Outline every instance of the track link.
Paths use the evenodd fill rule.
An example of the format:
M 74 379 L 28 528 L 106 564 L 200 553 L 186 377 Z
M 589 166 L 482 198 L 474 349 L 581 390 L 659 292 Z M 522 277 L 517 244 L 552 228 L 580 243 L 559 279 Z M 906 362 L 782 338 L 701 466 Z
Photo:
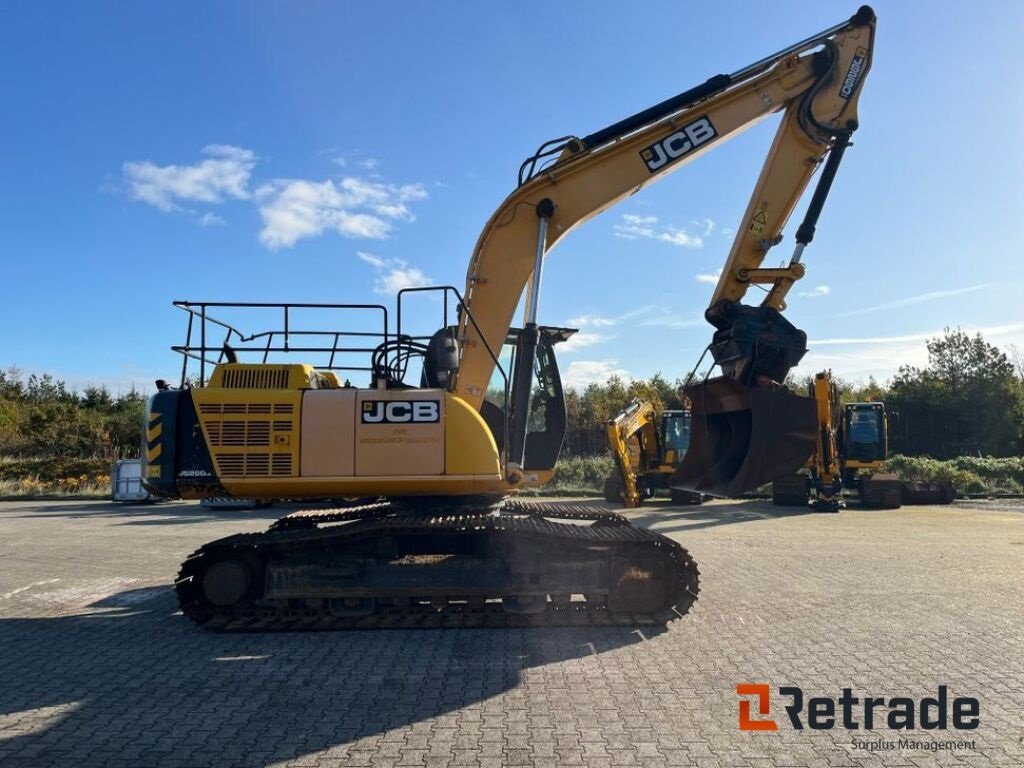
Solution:
M 267 532 L 235 535 L 205 545 L 184 561 L 175 586 L 184 614 L 205 628 L 222 631 L 290 631 L 353 629 L 651 625 L 666 623 L 688 612 L 699 591 L 699 570 L 685 549 L 667 537 L 630 525 L 627 518 L 599 507 L 510 501 L 500 509 L 412 512 L 406 507 L 384 502 L 337 510 L 309 510 L 280 519 Z

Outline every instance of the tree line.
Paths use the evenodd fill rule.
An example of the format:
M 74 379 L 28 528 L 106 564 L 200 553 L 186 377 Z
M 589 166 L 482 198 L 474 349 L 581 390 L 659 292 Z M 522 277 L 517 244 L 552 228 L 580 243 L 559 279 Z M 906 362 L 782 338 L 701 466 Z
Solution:
M 890 415 L 890 453 L 946 459 L 962 456 L 1019 456 L 1024 448 L 1024 356 L 1011 347 L 1010 355 L 984 340 L 981 334 L 971 335 L 959 329 L 948 329 L 940 336 L 927 341 L 928 363 L 922 367 L 903 365 L 889 382 L 881 383 L 872 378 L 861 384 L 842 379 L 841 372 L 832 372 L 843 402 L 884 402 Z M 684 408 L 683 381 L 656 375 L 648 379 L 627 381 L 614 377 L 602 384 L 592 384 L 581 391 L 567 391 L 568 429 L 563 456 L 595 456 L 606 451 L 605 424 L 635 398 L 651 401 L 658 410 Z M 813 376 L 787 380 L 786 384 L 799 393 L 807 394 Z
M 0 372 L 0 456 L 8 459 L 43 460 L 91 459 L 109 461 L 125 456 L 139 456 L 141 425 L 145 396 L 134 389 L 124 394 L 113 395 L 105 387 L 88 387 L 79 393 L 48 374 L 24 377 L 16 368 Z
M 903 366 L 887 384 L 871 379 L 858 385 L 836 377 L 843 401 L 882 401 L 898 416 L 891 419 L 890 452 L 944 459 L 962 456 L 1020 456 L 1024 447 L 1024 358 L 1011 349 L 1009 355 L 982 338 L 954 328 L 927 342 L 928 363 L 922 367 Z M 89 387 L 78 393 L 50 375 L 25 376 L 12 369 L 0 372 L 0 471 L 13 471 L 17 460 L 26 460 L 33 472 L 50 474 L 49 466 L 76 459 L 103 462 L 138 455 L 145 395 L 135 390 L 115 396 L 103 387 Z M 566 457 L 598 456 L 606 453 L 605 423 L 637 397 L 651 401 L 658 410 L 683 408 L 683 382 L 656 375 L 647 379 L 627 381 L 614 377 L 604 383 L 567 391 L 568 429 L 562 455 Z M 796 390 L 805 392 L 810 378 L 787 382 Z

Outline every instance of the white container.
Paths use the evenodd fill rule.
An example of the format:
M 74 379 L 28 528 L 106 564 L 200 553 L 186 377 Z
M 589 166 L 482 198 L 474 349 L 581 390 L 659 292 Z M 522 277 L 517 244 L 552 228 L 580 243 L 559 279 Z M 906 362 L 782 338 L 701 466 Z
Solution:
M 112 500 L 116 502 L 140 502 L 153 500 L 151 494 L 141 485 L 141 459 L 126 459 L 117 461 L 113 466 L 111 474 Z

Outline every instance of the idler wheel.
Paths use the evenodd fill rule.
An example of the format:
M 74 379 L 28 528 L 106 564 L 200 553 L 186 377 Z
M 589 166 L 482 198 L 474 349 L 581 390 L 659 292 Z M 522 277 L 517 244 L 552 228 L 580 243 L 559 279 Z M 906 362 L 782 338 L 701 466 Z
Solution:
M 252 584 L 252 574 L 251 569 L 246 563 L 236 560 L 224 560 L 213 563 L 204 573 L 201 580 L 201 587 L 203 595 L 208 602 L 221 608 L 237 604 L 243 600 L 249 592 Z

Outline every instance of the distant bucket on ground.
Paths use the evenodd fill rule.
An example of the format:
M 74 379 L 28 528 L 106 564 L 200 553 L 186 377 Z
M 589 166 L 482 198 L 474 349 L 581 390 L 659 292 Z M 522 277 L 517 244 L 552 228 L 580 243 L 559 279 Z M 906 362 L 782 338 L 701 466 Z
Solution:
M 803 466 L 815 450 L 817 437 L 816 405 L 812 399 L 796 395 L 784 388 L 750 388 L 728 377 L 717 377 L 686 389 L 692 408 L 692 431 L 690 444 L 683 461 L 671 478 L 670 487 L 718 496 L 733 497 L 755 489 L 781 476 L 792 474 Z

